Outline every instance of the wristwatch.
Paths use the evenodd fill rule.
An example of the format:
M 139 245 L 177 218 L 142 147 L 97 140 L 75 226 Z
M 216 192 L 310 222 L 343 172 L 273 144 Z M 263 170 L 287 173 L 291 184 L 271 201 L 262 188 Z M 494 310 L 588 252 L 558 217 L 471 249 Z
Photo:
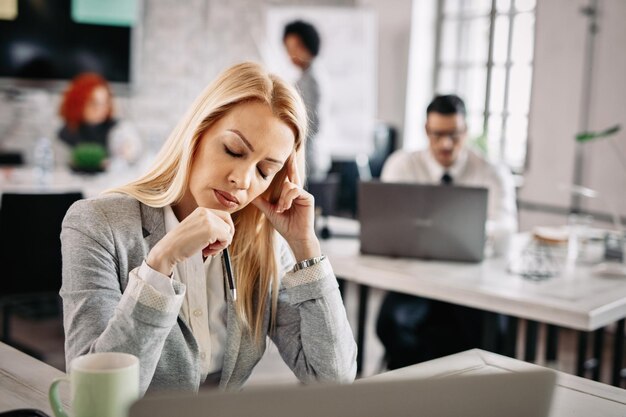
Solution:
M 293 268 L 291 272 L 296 272 L 303 269 L 314 265 L 319 263 L 325 259 L 326 259 L 326 255 L 320 255 L 322 256 L 310 258 L 296 263 Z

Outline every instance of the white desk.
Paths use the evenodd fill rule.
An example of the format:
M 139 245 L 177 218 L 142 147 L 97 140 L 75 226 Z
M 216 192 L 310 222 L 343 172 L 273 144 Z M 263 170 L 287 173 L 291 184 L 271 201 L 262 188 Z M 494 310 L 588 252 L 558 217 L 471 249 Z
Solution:
M 21 408 L 36 408 L 52 415 L 47 396 L 48 388 L 53 379 L 66 375 L 65 374 L 0 342 L 0 412 Z M 618 388 L 558 372 L 558 384 L 553 402 L 551 417 L 589 416 L 622 417 L 626 415 L 626 391 Z M 439 377 L 464 373 L 515 372 L 535 368 L 535 365 L 483 351 L 476 349 L 375 376 L 367 379 L 390 379 Z M 69 392 L 67 384 L 61 384 L 61 397 L 65 405 L 69 409 Z
M 560 372 L 557 372 L 557 386 L 555 390 L 550 415 L 552 417 L 591 416 L 616 417 L 626 417 L 626 390 Z M 464 374 L 477 374 L 507 372 L 519 372 L 539 368 L 538 366 L 514 359 L 477 349 L 474 349 L 457 354 L 411 366 L 364 379 L 369 380 L 443 377 Z
M 139 165 L 134 167 L 95 174 L 79 174 L 71 172 L 69 169 L 55 169 L 52 174 L 47 185 L 38 184 L 33 167 L 14 168 L 8 176 L 0 171 L 0 193 L 6 192 L 21 193 L 55 193 L 80 191 L 87 198 L 96 196 L 106 189 L 123 185 L 138 177 L 142 168 Z
M 7 345 L 0 343 L 0 412 L 16 409 L 28 408 L 41 410 L 52 416 L 52 411 L 49 405 L 48 394 L 48 388 L 54 379 L 65 375 L 64 373 Z M 60 395 L 67 409 L 69 409 L 69 388 L 66 383 L 60 385 Z
M 322 242 L 322 251 L 328 256 L 337 276 L 365 286 L 420 296 L 487 311 L 582 331 L 581 344 L 586 344 L 586 332 L 596 331 L 612 323 L 618 323 L 616 335 L 613 383 L 618 380 L 624 352 L 624 319 L 626 315 L 626 280 L 592 275 L 589 267 L 579 266 L 560 275 L 541 282 L 530 281 L 507 272 L 507 258 L 488 258 L 481 263 L 469 263 L 430 261 L 363 255 L 359 253 L 359 242 L 357 238 L 333 238 Z M 359 230 L 354 223 L 336 222 L 330 226 L 332 233 Z M 584 358 L 581 354 L 577 370 L 581 375 Z M 361 296 L 361 302 L 365 301 L 365 297 Z M 365 326 L 359 323 L 360 330 Z
M 592 275 L 589 267 L 578 267 L 571 272 L 539 282 L 530 281 L 506 272 L 507 261 L 503 258 L 492 258 L 476 264 L 468 263 L 430 261 L 363 255 L 359 254 L 359 243 L 357 239 L 332 239 L 322 242 L 322 250 L 329 258 L 337 276 L 372 287 L 421 296 L 461 305 L 584 331 L 593 331 L 626 317 L 626 280 Z

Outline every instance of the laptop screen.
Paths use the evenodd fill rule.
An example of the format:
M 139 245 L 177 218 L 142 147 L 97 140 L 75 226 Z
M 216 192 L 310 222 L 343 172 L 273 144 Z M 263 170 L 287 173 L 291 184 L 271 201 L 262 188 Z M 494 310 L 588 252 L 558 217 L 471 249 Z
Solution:
M 205 391 L 197 395 L 191 393 L 148 396 L 134 404 L 128 417 L 170 417 L 174 416 L 197 417 L 270 417 L 377 417 L 422 416 L 437 417 L 441 416 L 488 417 L 537 417 L 548 416 L 556 375 L 552 370 L 540 369 L 527 372 L 510 373 L 455 375 L 439 378 L 396 380 L 363 380 L 351 385 L 274 386 L 256 387 L 240 392 Z
M 377 182 L 360 182 L 359 189 L 359 218 L 361 225 L 361 252 L 367 254 L 439 260 L 448 260 L 474 262 L 482 260 L 484 251 L 488 190 L 484 188 Z

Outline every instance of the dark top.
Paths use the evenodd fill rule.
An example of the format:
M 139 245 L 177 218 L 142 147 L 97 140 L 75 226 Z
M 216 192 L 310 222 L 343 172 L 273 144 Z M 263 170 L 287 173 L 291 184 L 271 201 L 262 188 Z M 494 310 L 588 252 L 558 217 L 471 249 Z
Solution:
M 96 125 L 84 124 L 80 124 L 77 130 L 71 129 L 66 125 L 63 126 L 59 132 L 59 138 L 68 145 L 73 148 L 80 144 L 89 143 L 93 143 L 102 145 L 109 155 L 108 142 L 108 136 L 110 131 L 116 124 L 118 120 L 111 119 Z

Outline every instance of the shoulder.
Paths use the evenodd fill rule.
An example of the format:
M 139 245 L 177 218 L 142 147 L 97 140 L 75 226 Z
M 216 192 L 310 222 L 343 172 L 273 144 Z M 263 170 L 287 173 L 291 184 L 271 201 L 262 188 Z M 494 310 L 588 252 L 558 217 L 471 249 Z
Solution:
M 66 215 L 64 222 L 64 227 L 76 223 L 89 224 L 95 227 L 100 227 L 104 224 L 113 225 L 111 224 L 123 226 L 126 223 L 135 223 L 141 216 L 141 203 L 133 197 L 127 195 L 115 193 L 77 201 L 71 206 Z
M 390 155 L 385 162 L 383 167 L 382 178 L 386 180 L 394 180 L 399 174 L 402 178 L 414 170 L 415 167 L 421 164 L 421 155 L 423 151 L 414 151 L 398 150 Z
M 500 184 L 507 184 L 513 182 L 511 171 L 505 164 L 490 161 L 475 152 L 470 150 L 468 153 L 468 161 L 481 175 L 494 181 Z

